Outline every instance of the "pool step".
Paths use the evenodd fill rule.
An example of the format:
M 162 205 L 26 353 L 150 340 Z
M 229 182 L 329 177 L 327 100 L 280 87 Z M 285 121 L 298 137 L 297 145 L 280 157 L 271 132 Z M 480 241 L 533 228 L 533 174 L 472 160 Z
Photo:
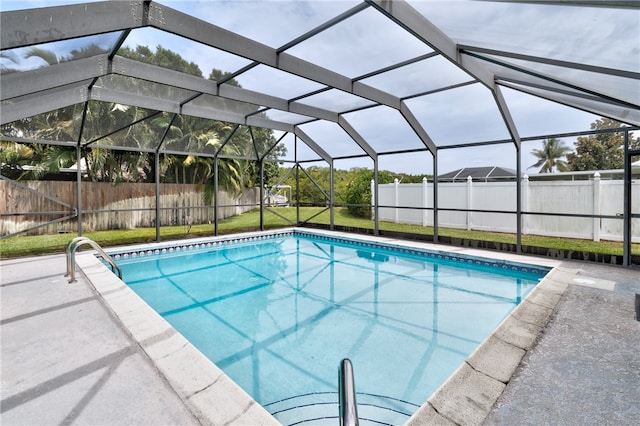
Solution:
M 339 424 L 339 415 L 338 392 L 323 392 L 296 396 L 266 405 L 265 408 L 275 416 L 278 421 L 287 426 L 300 425 L 310 426 L 314 425 Z M 356 394 L 359 421 L 361 425 L 394 425 L 403 424 L 420 406 L 388 397 L 363 393 Z

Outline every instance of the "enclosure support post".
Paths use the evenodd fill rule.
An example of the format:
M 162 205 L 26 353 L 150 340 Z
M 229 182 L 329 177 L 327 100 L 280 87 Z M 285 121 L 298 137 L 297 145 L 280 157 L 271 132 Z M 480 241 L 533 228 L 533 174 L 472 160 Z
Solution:
M 218 160 L 217 155 L 214 159 L 214 192 L 213 196 L 214 218 L 214 236 L 218 236 L 218 176 L 219 172 L 218 165 Z
M 76 177 L 77 199 L 77 232 L 78 236 L 82 236 L 82 177 L 82 165 L 81 167 L 82 153 L 81 144 L 79 141 L 76 146 L 76 160 L 77 168 Z
M 631 266 L 631 226 L 632 220 L 631 185 L 631 156 L 632 154 L 629 149 L 629 132 L 627 129 L 624 134 L 624 159 L 623 202 L 623 266 Z
M 329 202 L 330 212 L 330 230 L 334 230 L 334 206 L 335 202 L 334 181 L 334 164 L 332 159 L 330 166 L 329 181 L 330 189 L 329 194 L 330 198 Z
M 155 182 L 155 197 L 156 207 L 155 211 L 156 233 L 156 241 L 160 242 L 161 238 L 160 233 L 160 224 L 161 220 L 160 207 L 160 150 L 169 133 L 178 114 L 173 114 L 168 124 L 165 129 L 161 138 L 154 152 L 154 164 L 155 174 L 154 178 Z
M 260 203 L 260 230 L 264 232 L 264 174 L 264 162 L 261 160 L 259 160 L 260 187 L 259 191 Z
M 156 241 L 159 242 L 160 240 L 160 168 L 159 153 L 157 150 L 154 154 L 154 167 L 155 175 L 154 179 L 155 183 L 155 214 L 156 236 Z
M 433 155 L 434 184 L 433 182 L 433 240 L 436 244 L 439 240 L 438 233 L 438 178 L 438 153 L 437 149 Z
M 521 147 L 520 143 L 515 143 L 516 153 L 516 253 L 522 253 L 521 236 L 522 238 L 522 191 L 521 178 L 522 174 L 521 165 Z
M 82 167 L 81 163 L 82 157 L 82 136 L 84 127 L 86 120 L 88 108 L 88 100 L 84 104 L 78 137 L 76 148 L 77 179 L 77 222 L 78 220 L 77 230 L 78 236 L 82 236 Z M 89 85 L 88 90 L 89 96 L 91 93 L 92 87 L 95 83 L 97 79 L 94 78 L 93 82 Z
M 374 199 L 375 203 L 374 208 L 374 235 L 379 235 L 379 192 L 378 187 L 379 189 L 378 174 L 378 156 L 376 155 L 373 160 L 374 160 L 374 179 L 375 183 L 374 188 Z
M 296 135 L 294 142 L 294 162 L 296 170 L 295 171 L 295 176 L 296 188 L 295 192 L 296 196 L 296 225 L 300 225 L 299 195 L 299 166 L 298 162 L 297 151 L 298 138 Z

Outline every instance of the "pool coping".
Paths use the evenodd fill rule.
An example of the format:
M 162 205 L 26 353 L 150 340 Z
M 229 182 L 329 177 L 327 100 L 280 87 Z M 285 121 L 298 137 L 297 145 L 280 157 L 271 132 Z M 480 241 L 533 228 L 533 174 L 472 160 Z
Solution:
M 151 249 L 179 251 L 211 245 L 215 246 L 230 239 L 252 241 L 275 235 L 295 232 L 360 241 L 364 244 L 378 243 L 398 247 L 430 251 L 463 259 L 470 256 L 495 262 L 533 265 L 551 270 L 525 298 L 480 345 L 454 373 L 448 378 L 408 420 L 406 425 L 431 424 L 480 424 L 487 416 L 526 353 L 533 347 L 569 284 L 575 278 L 577 271 L 561 266 L 560 260 L 486 251 L 461 247 L 451 247 L 422 242 L 397 240 L 393 238 L 367 235 L 355 235 L 343 232 L 288 228 L 272 231 L 257 232 L 112 248 L 107 252 L 152 253 Z M 157 369 L 199 420 L 204 424 L 279 425 L 277 420 L 178 332 L 112 272 L 91 251 L 77 255 L 76 263 L 84 275 L 131 336 L 149 357 Z

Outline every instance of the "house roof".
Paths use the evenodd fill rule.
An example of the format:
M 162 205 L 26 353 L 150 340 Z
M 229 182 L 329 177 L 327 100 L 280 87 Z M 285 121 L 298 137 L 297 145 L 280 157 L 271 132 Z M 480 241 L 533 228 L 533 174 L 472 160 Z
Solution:
M 495 166 L 490 167 L 475 167 L 463 168 L 440 175 L 437 176 L 440 181 L 466 181 L 470 177 L 474 180 L 484 180 L 507 179 L 512 179 L 516 177 L 516 173 L 515 170 Z

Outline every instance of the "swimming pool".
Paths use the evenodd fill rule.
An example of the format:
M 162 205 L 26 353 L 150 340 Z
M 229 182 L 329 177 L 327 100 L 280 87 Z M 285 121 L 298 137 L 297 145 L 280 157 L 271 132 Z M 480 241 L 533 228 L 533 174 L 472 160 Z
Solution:
M 283 423 L 292 424 L 313 418 L 328 418 L 337 416 L 336 371 L 340 358 L 349 357 L 354 363 L 360 417 L 388 424 L 401 424 L 444 382 L 538 282 L 548 269 L 534 266 L 410 248 L 400 245 L 353 241 L 306 232 L 288 231 L 237 239 L 232 245 L 222 241 L 137 250 L 115 254 L 128 285 L 236 382 Z

